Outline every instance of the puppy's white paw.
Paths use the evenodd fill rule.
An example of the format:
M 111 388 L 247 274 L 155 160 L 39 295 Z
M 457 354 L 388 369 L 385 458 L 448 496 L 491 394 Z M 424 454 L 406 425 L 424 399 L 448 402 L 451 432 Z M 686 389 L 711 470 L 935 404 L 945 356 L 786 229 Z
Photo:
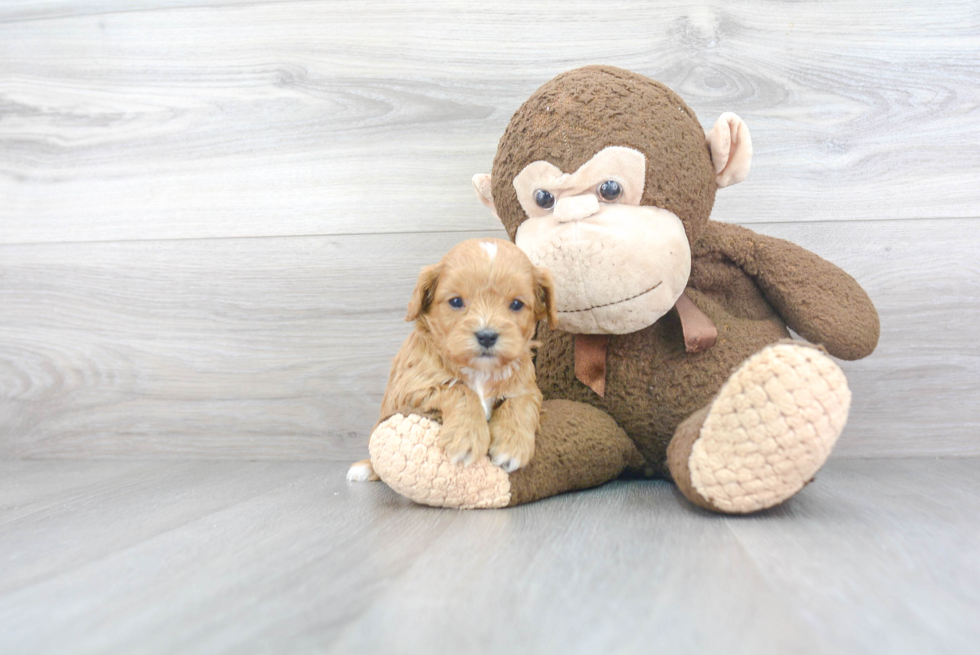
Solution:
M 527 465 L 533 456 L 534 452 L 534 433 L 513 428 L 508 422 L 499 420 L 490 425 L 492 437 L 489 452 L 491 462 L 506 472 L 511 473 Z
M 478 458 L 476 454 L 473 450 L 467 449 L 469 450 L 464 450 L 454 453 L 450 458 L 451 462 L 456 465 L 460 465 L 467 467 L 474 463 Z
M 375 472 L 371 464 L 369 459 L 365 459 L 353 464 L 348 471 L 346 477 L 347 481 L 360 482 L 381 480 Z
M 441 427 L 440 442 L 444 449 L 449 460 L 454 464 L 467 467 L 484 458 L 487 454 L 490 438 L 489 428 L 485 422 L 476 420 L 473 424 L 454 425 L 446 423 Z
M 513 456 L 507 453 L 498 453 L 492 457 L 492 463 L 508 473 L 511 473 L 522 467 L 527 462 L 523 462 L 519 456 Z

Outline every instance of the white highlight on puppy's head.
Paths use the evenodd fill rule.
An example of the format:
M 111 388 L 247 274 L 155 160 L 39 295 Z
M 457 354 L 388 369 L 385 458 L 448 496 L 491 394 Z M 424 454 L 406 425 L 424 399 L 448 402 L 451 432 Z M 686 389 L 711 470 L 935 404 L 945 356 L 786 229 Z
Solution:
M 488 255 L 492 262 L 497 252 L 497 246 L 495 243 L 487 241 L 481 241 L 480 246 Z

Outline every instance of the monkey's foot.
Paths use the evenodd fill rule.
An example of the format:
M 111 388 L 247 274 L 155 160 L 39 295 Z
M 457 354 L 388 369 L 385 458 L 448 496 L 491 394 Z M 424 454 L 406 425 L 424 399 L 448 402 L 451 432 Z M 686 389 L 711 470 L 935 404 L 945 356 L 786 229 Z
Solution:
M 380 424 L 371 435 L 369 445 L 372 466 L 381 479 L 396 492 L 418 503 L 432 506 L 467 509 L 505 507 L 511 500 L 509 475 L 500 468 L 493 465 L 487 455 L 465 467 L 452 462 L 438 443 L 441 426 L 437 421 L 413 414 L 396 414 Z
M 781 342 L 765 348 L 746 360 L 731 376 L 711 403 L 679 426 L 668 448 L 668 463 L 672 476 L 685 496 L 699 506 L 725 513 L 749 513 L 777 505 L 795 494 L 807 484 L 826 461 L 846 422 L 851 396 L 843 371 L 820 348 L 798 342 Z

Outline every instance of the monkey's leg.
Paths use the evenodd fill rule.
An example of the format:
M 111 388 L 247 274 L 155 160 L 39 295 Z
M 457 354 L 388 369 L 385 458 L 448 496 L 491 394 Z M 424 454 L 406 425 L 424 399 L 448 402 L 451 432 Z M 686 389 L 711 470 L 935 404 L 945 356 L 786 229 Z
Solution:
M 668 468 L 685 497 L 701 507 L 724 513 L 749 513 L 777 505 L 794 495 L 810 481 L 825 462 L 846 422 L 851 396 L 843 371 L 820 349 L 805 343 L 785 341 L 766 347 L 748 359 L 736 370 L 709 404 L 691 416 L 678 427 L 668 447 Z
M 486 457 L 466 467 L 452 464 L 438 445 L 439 424 L 434 420 L 414 415 L 397 414 L 378 425 L 370 439 L 371 462 L 381 479 L 400 494 L 425 505 L 458 508 L 487 508 L 513 506 L 573 490 L 594 487 L 616 478 L 627 468 L 642 468 L 643 460 L 631 441 L 613 419 L 600 410 L 585 404 L 562 400 L 543 403 L 539 428 L 536 434 L 535 454 L 528 465 L 509 475 Z
M 644 468 L 644 460 L 632 441 L 608 414 L 590 405 L 566 400 L 552 400 L 543 402 L 540 426 L 536 434 L 535 453 L 529 464 L 510 475 L 511 493 L 510 505 L 517 505 L 570 491 L 595 487 L 616 478 L 628 469 L 640 471 Z

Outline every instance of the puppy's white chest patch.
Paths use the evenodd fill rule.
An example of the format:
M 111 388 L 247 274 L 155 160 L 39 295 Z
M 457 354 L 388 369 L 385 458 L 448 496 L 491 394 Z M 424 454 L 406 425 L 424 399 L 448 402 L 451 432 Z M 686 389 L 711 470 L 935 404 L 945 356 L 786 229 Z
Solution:
M 492 412 L 493 404 L 492 399 L 487 398 L 480 394 L 480 399 L 485 411 L 485 419 L 489 422 L 492 416 Z
M 491 419 L 494 402 L 494 398 L 486 396 L 486 386 L 490 379 L 492 374 L 488 371 L 472 371 L 466 370 L 464 373 L 467 386 L 477 394 L 484 409 L 486 421 Z
M 467 386 L 477 394 L 484 409 L 486 419 L 489 423 L 498 397 L 487 394 L 487 384 L 492 381 L 497 382 L 507 380 L 512 376 L 519 366 L 519 362 L 515 361 L 496 371 L 467 368 L 462 368 L 463 378 Z

